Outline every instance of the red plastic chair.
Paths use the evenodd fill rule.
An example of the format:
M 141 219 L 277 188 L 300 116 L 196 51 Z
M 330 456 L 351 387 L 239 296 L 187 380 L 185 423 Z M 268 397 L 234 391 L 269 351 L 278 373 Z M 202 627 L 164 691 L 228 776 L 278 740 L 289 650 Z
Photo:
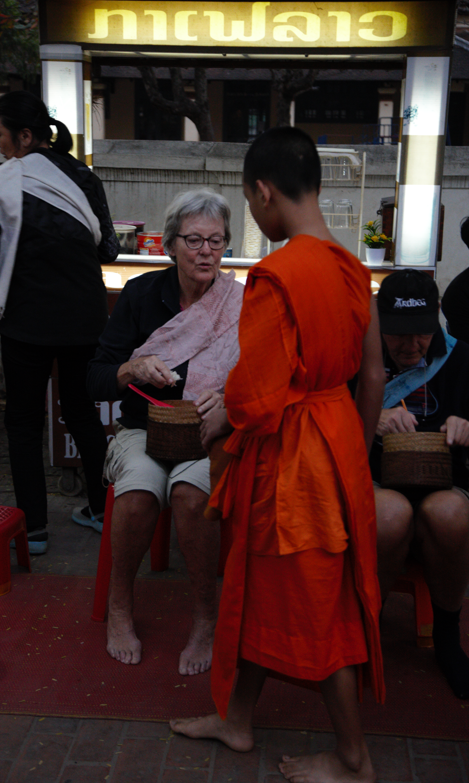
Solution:
M 423 574 L 423 570 L 421 564 L 411 558 L 406 564 L 406 572 L 397 579 L 392 589 L 392 591 L 413 594 L 414 600 L 415 621 L 417 640 L 417 646 L 430 648 L 434 646 L 432 637 L 433 627 L 433 612 L 429 590 Z
M 114 501 L 114 485 L 109 485 L 107 493 L 106 502 L 96 580 L 92 619 L 98 622 L 104 622 L 112 567 L 111 534 L 111 524 Z M 150 549 L 151 557 L 151 570 L 160 572 L 167 570 L 169 563 L 169 558 L 171 523 L 172 512 L 169 506 L 159 516 Z M 227 531 L 228 526 L 222 525 L 222 531 L 218 569 L 218 576 L 222 576 L 231 545 L 231 534 Z
M 23 566 L 31 570 L 26 524 L 24 513 L 20 509 L 4 506 L 0 506 L 0 596 L 11 591 L 10 541 L 15 538 L 17 558 L 18 565 Z

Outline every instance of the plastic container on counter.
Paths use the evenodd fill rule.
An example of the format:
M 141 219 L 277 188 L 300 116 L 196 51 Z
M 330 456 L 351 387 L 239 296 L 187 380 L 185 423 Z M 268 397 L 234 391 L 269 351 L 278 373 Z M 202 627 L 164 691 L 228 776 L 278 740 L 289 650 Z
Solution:
M 115 222 L 113 225 L 120 244 L 121 250 L 120 252 L 126 254 L 135 254 L 136 250 L 136 226 L 132 224 L 119 223 Z
M 163 232 L 149 231 L 137 233 L 137 238 L 138 254 L 143 255 L 165 255 L 162 243 Z
M 133 220 L 120 220 L 116 221 L 116 223 L 124 225 L 132 225 L 136 227 L 136 231 L 139 232 L 143 232 L 145 227 L 145 221 Z

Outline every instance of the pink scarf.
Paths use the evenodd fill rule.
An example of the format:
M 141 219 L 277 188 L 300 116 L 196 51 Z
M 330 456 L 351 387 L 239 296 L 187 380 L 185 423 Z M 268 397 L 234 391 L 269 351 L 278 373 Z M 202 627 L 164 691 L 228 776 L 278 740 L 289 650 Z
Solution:
M 218 277 L 201 299 L 160 327 L 152 333 L 145 343 L 132 353 L 131 359 L 142 356 L 157 355 L 171 370 L 189 360 L 187 377 L 183 393 L 183 399 L 195 400 L 206 389 L 223 391 L 229 372 L 236 364 L 239 356 L 238 325 L 245 286 L 235 280 L 235 273 L 233 269 L 228 273 L 219 272 Z

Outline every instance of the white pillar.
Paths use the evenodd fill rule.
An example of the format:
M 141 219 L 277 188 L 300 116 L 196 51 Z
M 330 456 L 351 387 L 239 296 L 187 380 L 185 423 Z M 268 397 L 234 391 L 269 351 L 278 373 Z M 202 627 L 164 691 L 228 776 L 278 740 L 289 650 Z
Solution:
M 92 103 L 92 135 L 93 139 L 105 139 L 105 86 L 100 84 L 93 84 Z
M 199 141 L 200 139 L 198 131 L 196 126 L 193 121 L 188 118 L 189 117 L 184 117 L 183 134 L 183 141 Z
M 185 116 L 183 118 L 183 141 L 200 141 L 200 137 L 196 125 L 189 117 Z M 195 100 L 194 92 L 192 88 L 186 86 L 185 89 L 186 97 L 193 101 Z
M 68 127 L 74 143 L 71 154 L 90 165 L 92 164 L 92 121 L 91 68 L 89 58 L 85 57 L 81 47 L 77 45 L 54 44 L 40 46 L 40 53 L 42 64 L 42 81 L 43 99 L 51 115 L 64 123 Z
M 401 89 L 399 115 L 399 134 L 397 148 L 397 160 L 396 173 L 395 192 L 393 216 L 393 230 L 392 234 L 393 246 L 394 261 L 396 264 L 396 256 L 395 252 L 397 231 L 398 215 L 398 199 L 400 179 L 400 172 L 402 149 L 402 134 L 404 110 L 405 90 L 406 80 L 404 76 L 401 85 Z
M 450 57 L 408 57 L 407 61 L 403 110 L 400 158 L 397 189 L 397 223 L 395 235 L 395 264 L 403 266 L 434 266 L 436 262 L 441 191 L 446 135 L 446 118 L 450 73 Z

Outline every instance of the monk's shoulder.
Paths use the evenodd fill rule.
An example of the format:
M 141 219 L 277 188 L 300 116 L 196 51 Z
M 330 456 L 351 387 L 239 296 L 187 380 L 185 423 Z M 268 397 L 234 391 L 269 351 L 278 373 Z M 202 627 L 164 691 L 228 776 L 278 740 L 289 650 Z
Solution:
M 254 274 L 262 274 L 269 271 L 276 271 L 281 272 L 285 265 L 300 267 L 304 265 L 313 266 L 321 266 L 334 260 L 344 267 L 355 271 L 358 276 L 365 280 L 370 280 L 369 270 L 361 263 L 357 257 L 340 245 L 326 240 L 322 240 L 310 235 L 299 235 L 291 239 L 287 244 L 268 255 L 253 267 Z
M 358 270 L 359 274 L 363 274 L 365 277 L 369 275 L 369 271 L 356 255 L 337 242 L 326 240 L 320 241 L 321 248 L 324 254 L 335 258 L 340 263 L 344 263 Z
M 352 280 L 354 285 L 360 285 L 369 291 L 371 284 L 371 275 L 370 271 L 355 255 L 339 245 L 331 243 L 327 243 L 329 251 L 338 264 L 346 280 Z
M 300 268 L 314 260 L 319 261 L 323 255 L 322 242 L 315 237 L 304 235 L 299 235 L 290 240 L 282 247 L 277 249 L 264 258 L 253 267 L 251 271 L 254 276 L 269 276 L 276 278 L 282 279 L 287 271 Z
M 341 273 L 340 277 L 348 287 L 356 290 L 369 297 L 371 277 L 368 269 L 362 264 L 358 258 L 340 245 L 308 235 L 300 235 L 295 237 L 284 246 L 274 251 L 259 262 L 249 272 L 254 277 L 267 277 L 281 285 L 288 285 L 291 279 L 299 276 L 303 279 L 328 281 L 332 284 L 337 277 L 337 268 Z

